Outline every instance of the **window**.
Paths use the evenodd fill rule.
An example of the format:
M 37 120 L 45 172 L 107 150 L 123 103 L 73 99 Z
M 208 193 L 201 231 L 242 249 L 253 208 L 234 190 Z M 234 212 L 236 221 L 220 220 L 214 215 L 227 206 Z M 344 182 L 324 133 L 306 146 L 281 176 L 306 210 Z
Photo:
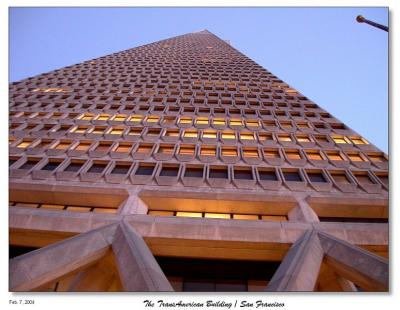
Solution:
M 198 138 L 198 132 L 193 130 L 185 130 L 184 133 L 183 137 L 188 138 Z
M 356 162 L 361 162 L 365 160 L 358 154 L 356 153 L 347 153 L 346 155 L 348 156 L 350 160 Z
M 165 132 L 164 136 L 169 137 L 179 137 L 180 131 L 177 129 L 167 129 Z
M 305 154 L 306 153 L 308 158 L 312 160 L 323 160 L 323 158 L 320 153 L 319 151 L 315 150 L 305 150 Z
M 229 124 L 231 126 L 243 126 L 243 123 L 241 119 L 230 119 Z
M 360 145 L 369 144 L 366 140 L 360 137 L 354 137 L 350 138 L 353 143 L 357 145 Z
M 115 152 L 120 153 L 127 153 L 131 150 L 132 146 L 132 144 L 130 143 L 126 143 L 122 142 L 120 143 L 119 143 L 115 150 Z
M 70 164 L 64 169 L 64 171 L 71 172 L 76 172 L 80 170 L 84 163 L 83 161 L 76 161 L 72 160 Z
M 300 175 L 299 171 L 284 170 L 282 171 L 283 173 L 284 178 L 286 181 L 295 182 L 302 182 L 303 180 L 301 176 Z
M 202 166 L 187 166 L 185 169 L 184 177 L 201 178 L 203 177 L 204 169 L 204 167 Z
M 264 156 L 267 158 L 280 158 L 280 155 L 278 149 L 264 149 Z
M 302 157 L 300 153 L 300 151 L 296 150 L 285 150 L 285 152 L 288 158 L 291 159 L 298 159 L 298 160 L 302 159 Z
M 30 140 L 24 140 L 18 144 L 17 147 L 18 148 L 26 148 L 33 142 Z
M 209 124 L 209 120 L 206 118 L 197 118 L 196 120 L 196 124 L 199 125 L 207 125 Z
M 253 133 L 241 132 L 240 134 L 240 138 L 241 140 L 245 140 L 254 141 L 255 139 L 254 135 Z
M 131 164 L 129 163 L 116 163 L 116 164 L 111 172 L 111 174 L 113 174 L 126 175 L 128 172 L 131 166 Z
M 252 170 L 251 168 L 239 167 L 235 167 L 234 170 L 234 177 L 235 179 L 246 180 L 253 180 L 253 175 Z
M 94 162 L 91 167 L 86 171 L 89 173 L 101 173 L 103 172 L 107 165 L 108 164 L 104 163 Z
M 159 154 L 173 154 L 174 152 L 174 145 L 170 145 L 160 144 L 158 151 Z
M 85 133 L 88 127 L 81 126 L 77 126 L 76 128 L 71 131 L 74 133 L 82 134 Z
M 303 143 L 311 142 L 311 139 L 306 135 L 296 135 L 296 138 L 298 142 Z
M 64 150 L 68 148 L 72 143 L 71 141 L 67 140 L 62 140 L 54 147 L 53 148 L 53 149 L 62 150 Z
M 113 121 L 121 122 L 125 121 L 125 120 L 127 116 L 124 114 L 120 114 L 116 115 L 113 119 Z
M 115 135 L 121 135 L 123 133 L 124 129 L 122 128 L 110 128 L 108 132 L 108 134 Z
M 225 121 L 224 119 L 216 118 L 217 119 L 213 119 L 212 122 L 213 125 L 224 126 L 225 126 Z
M 40 160 L 41 159 L 33 158 L 28 158 L 26 162 L 17 169 L 28 170 L 29 170 L 33 168 Z
M 195 146 L 187 145 L 181 145 L 179 149 L 179 154 L 182 155 L 194 155 L 195 151 Z
M 222 147 L 221 150 L 221 155 L 224 156 L 238 156 L 237 148 L 235 147 Z
M 153 144 L 142 144 L 141 142 L 135 152 L 136 153 L 146 154 L 151 153 L 151 152 L 153 148 Z
M 159 116 L 148 116 L 146 120 L 147 123 L 157 123 L 159 120 Z
M 188 117 L 181 117 L 178 122 L 180 124 L 191 124 L 192 122 L 192 118 Z
M 206 146 L 202 145 L 200 151 L 200 155 L 205 156 L 216 156 L 216 147 L 214 146 Z
M 327 154 L 327 155 L 330 160 L 337 161 L 342 161 L 344 160 L 340 153 L 341 152 L 330 151 L 325 153 Z
M 41 168 L 41 170 L 49 171 L 53 171 L 54 170 L 61 164 L 62 160 L 60 160 L 50 159 L 46 165 Z
M 138 168 L 137 169 L 135 173 L 137 175 L 148 175 L 146 176 L 152 175 L 155 167 L 155 164 L 149 163 L 140 163 Z
M 81 141 L 74 149 L 74 150 L 79 151 L 87 151 L 91 145 L 91 142 L 89 142 Z
M 333 137 L 332 137 L 335 143 L 338 144 L 348 144 L 348 143 L 345 137 L 335 136 Z
M 203 130 L 202 137 L 205 138 L 211 139 L 215 139 L 217 138 L 217 134 L 216 131 L 206 130 L 204 132 Z
M 221 135 L 222 139 L 227 140 L 234 140 L 236 139 L 235 132 L 231 131 L 223 131 Z
M 209 177 L 211 178 L 228 179 L 228 171 L 227 167 L 222 167 L 210 166 L 209 173 Z
M 307 175 L 309 178 L 311 182 L 322 183 L 327 183 L 327 181 L 322 172 L 308 172 L 307 170 Z
M 259 155 L 258 150 L 259 149 L 255 148 L 244 147 L 243 149 L 242 147 L 243 155 L 244 157 L 251 158 L 259 158 Z
M 278 135 L 278 140 L 281 142 L 292 142 L 292 137 L 291 139 L 290 135 Z
M 347 175 L 344 171 L 331 171 L 330 173 L 335 182 L 343 184 L 349 184 L 351 183 Z
M 276 174 L 275 170 L 263 168 L 258 167 L 258 172 L 260 180 L 265 181 L 278 181 L 278 178 Z
M 170 166 L 163 166 L 161 170 L 160 175 L 161 176 L 175 177 L 178 176 L 179 169 L 179 165 L 172 165 Z
M 107 121 L 110 117 L 110 115 L 108 114 L 100 114 L 97 118 L 96 120 L 103 121 Z

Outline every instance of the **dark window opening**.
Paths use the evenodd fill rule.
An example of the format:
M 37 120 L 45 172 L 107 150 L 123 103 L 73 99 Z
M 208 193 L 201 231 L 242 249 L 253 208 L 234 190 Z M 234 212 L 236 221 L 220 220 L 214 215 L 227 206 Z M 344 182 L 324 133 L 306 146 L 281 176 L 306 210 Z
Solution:
M 246 169 L 241 170 L 241 169 L 234 170 L 234 175 L 235 179 L 252 180 L 253 180 L 253 177 L 252 170 L 248 169 L 244 170 Z
M 73 162 L 64 170 L 66 171 L 73 172 L 77 172 L 83 165 L 83 163 Z
M 185 170 L 184 178 L 185 177 L 191 177 L 202 178 L 203 176 L 203 170 L 205 169 L 201 168 L 191 167 L 187 167 Z
M 215 291 L 223 292 L 246 291 L 252 291 L 252 283 L 259 283 L 258 291 L 262 291 L 266 286 L 279 266 L 280 262 L 233 260 L 193 259 L 187 258 L 155 257 L 164 273 L 170 281 L 176 291 L 209 292 Z
M 39 249 L 35 247 L 23 246 L 9 245 L 9 259 L 28 253 L 37 249 Z
M 321 173 L 316 172 L 314 173 L 307 173 L 308 176 L 311 182 L 327 183 L 327 182 L 323 174 Z
M 277 181 L 278 179 L 276 175 L 275 171 L 268 171 L 260 170 L 258 171 L 260 179 L 260 180 L 271 181 Z
M 160 176 L 164 176 L 175 177 L 178 175 L 179 167 L 163 167 L 160 173 Z
M 228 179 L 228 172 L 226 168 L 210 168 L 209 177 L 212 178 L 217 178 Z
M 56 169 L 60 164 L 61 162 L 50 161 L 40 170 L 52 171 Z
M 100 163 L 94 163 L 87 172 L 92 173 L 102 173 L 106 166 L 106 164 Z
M 155 165 L 144 165 L 140 164 L 135 174 L 138 175 L 152 175 L 154 170 Z
M 130 166 L 128 165 L 121 165 L 123 164 L 119 165 L 117 164 L 111 172 L 111 174 L 123 174 L 121 175 L 127 174 L 130 168 Z
M 284 177 L 286 181 L 291 181 L 302 182 L 302 179 L 299 173 L 297 172 L 291 172 L 285 171 L 287 172 L 283 172 Z
M 38 162 L 39 161 L 33 160 L 29 160 L 27 161 L 20 167 L 19 168 L 19 169 L 28 170 L 29 170 L 35 166 Z

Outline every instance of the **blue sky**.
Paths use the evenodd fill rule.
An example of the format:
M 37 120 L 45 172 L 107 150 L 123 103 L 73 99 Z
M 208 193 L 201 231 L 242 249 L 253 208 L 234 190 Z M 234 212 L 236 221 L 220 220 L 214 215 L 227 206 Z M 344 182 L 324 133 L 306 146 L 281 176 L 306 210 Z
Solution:
M 223 39 L 229 39 L 233 46 L 301 92 L 386 152 L 388 148 L 388 36 L 386 32 L 356 22 L 355 17 L 360 14 L 379 23 L 388 25 L 388 12 L 386 8 L 10 8 L 10 82 L 15 81 L 79 62 L 185 33 L 207 29 Z

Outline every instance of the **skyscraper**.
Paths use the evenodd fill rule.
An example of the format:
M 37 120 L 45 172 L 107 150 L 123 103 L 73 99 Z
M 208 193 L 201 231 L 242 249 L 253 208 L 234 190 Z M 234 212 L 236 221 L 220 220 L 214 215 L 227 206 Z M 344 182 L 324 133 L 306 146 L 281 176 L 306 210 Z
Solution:
M 9 167 L 10 171 L 10 291 L 226 291 L 388 291 L 388 156 L 325 110 L 219 38 L 205 30 L 168 39 L 95 59 L 13 83 L 10 87 Z

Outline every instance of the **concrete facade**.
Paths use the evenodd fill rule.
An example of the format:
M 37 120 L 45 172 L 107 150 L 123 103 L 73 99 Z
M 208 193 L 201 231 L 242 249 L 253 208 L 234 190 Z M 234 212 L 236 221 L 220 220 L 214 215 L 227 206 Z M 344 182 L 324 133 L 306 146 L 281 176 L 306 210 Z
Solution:
M 10 172 L 10 249 L 27 249 L 24 254 L 10 259 L 10 291 L 165 291 L 194 289 L 191 280 L 166 274 L 156 258 L 161 257 L 226 261 L 280 262 L 278 269 L 255 289 L 255 279 L 246 278 L 243 290 L 274 291 L 388 291 L 388 157 L 371 143 L 312 101 L 208 31 L 202 31 L 176 37 L 91 60 L 10 84 L 9 168 Z

